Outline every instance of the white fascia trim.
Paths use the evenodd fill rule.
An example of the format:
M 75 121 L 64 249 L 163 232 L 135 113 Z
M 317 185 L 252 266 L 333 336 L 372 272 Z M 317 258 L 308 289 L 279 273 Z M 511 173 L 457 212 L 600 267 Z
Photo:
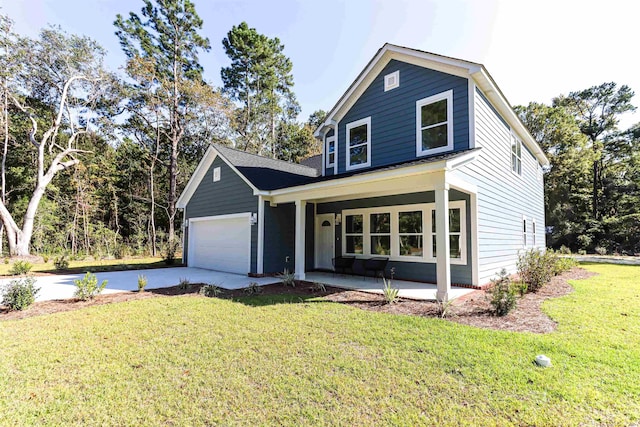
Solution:
M 483 66 L 481 68 L 471 74 L 471 75 L 487 98 L 492 102 L 492 104 L 522 139 L 526 146 L 531 150 L 541 166 L 549 166 L 550 162 L 541 148 L 516 114 L 504 95 Z
M 371 116 L 345 124 L 345 167 L 346 171 L 355 170 L 371 166 L 371 160 L 372 154 L 371 149 L 372 145 L 371 140 Z M 349 131 L 353 128 L 367 124 L 367 140 L 366 144 L 367 148 L 367 162 L 355 165 L 351 165 L 350 158 L 350 142 Z
M 477 145 L 475 128 L 475 99 L 476 93 L 475 88 L 475 84 L 472 78 L 468 78 L 468 103 L 469 125 L 469 148 L 475 148 Z
M 179 198 L 176 205 L 179 208 L 185 208 L 191 198 L 211 165 L 216 158 L 219 157 L 247 184 L 253 191 L 256 196 L 260 191 L 230 162 L 212 146 L 209 146 L 203 157 Z
M 453 132 L 453 90 L 448 90 L 416 101 L 416 156 L 419 157 L 436 154 L 453 150 L 454 143 Z M 442 100 L 447 100 L 447 118 L 446 122 L 447 128 L 447 144 L 446 146 L 425 150 L 422 149 L 422 116 L 421 111 L 422 107 Z
M 269 191 L 254 192 L 255 195 L 261 194 L 267 196 L 278 196 L 307 191 L 321 189 L 328 189 L 332 187 L 339 187 L 368 182 L 381 181 L 406 176 L 414 175 L 424 173 L 430 173 L 441 170 L 449 171 L 454 170 L 462 165 L 474 160 L 478 156 L 479 152 L 475 151 L 450 160 L 443 160 L 436 162 L 399 169 L 375 172 L 322 182 L 292 187 Z
M 251 212 L 242 212 L 244 213 L 229 214 L 212 216 L 189 218 L 190 223 L 195 222 L 207 221 L 214 220 L 235 219 L 242 218 L 250 218 L 252 214 Z

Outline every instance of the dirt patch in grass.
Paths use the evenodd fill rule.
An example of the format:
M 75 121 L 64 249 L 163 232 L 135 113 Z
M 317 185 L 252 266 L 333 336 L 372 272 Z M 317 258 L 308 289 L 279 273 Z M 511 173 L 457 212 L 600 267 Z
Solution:
M 554 277 L 550 283 L 544 286 L 536 293 L 529 293 L 518 300 L 517 308 L 504 317 L 493 316 L 490 309 L 489 298 L 485 291 L 475 291 L 456 300 L 449 306 L 447 320 L 476 327 L 523 332 L 544 333 L 552 332 L 556 327 L 556 323 L 541 311 L 541 305 L 546 299 L 559 297 L 571 293 L 574 289 L 568 284 L 567 280 L 584 279 L 595 274 L 580 268 L 574 268 L 561 276 Z M 350 305 L 362 309 L 393 314 L 429 317 L 441 317 L 442 306 L 432 301 L 420 301 L 408 299 L 399 299 L 396 303 L 386 304 L 382 295 L 344 289 L 327 286 L 324 291 L 313 288 L 311 283 L 301 282 L 294 287 L 286 286 L 280 283 L 260 287 L 258 293 L 250 294 L 246 289 L 234 290 L 224 290 L 219 297 L 227 299 L 240 299 L 250 296 L 286 295 L 299 297 L 301 302 L 307 298 L 320 297 L 333 302 Z M 115 303 L 148 298 L 184 295 L 200 296 L 199 292 L 203 284 L 191 284 L 186 287 L 177 286 L 140 292 L 125 292 L 101 295 L 90 301 L 60 300 L 37 302 L 24 311 L 10 311 L 4 307 L 0 307 L 0 320 L 12 320 L 79 309 L 98 305 Z

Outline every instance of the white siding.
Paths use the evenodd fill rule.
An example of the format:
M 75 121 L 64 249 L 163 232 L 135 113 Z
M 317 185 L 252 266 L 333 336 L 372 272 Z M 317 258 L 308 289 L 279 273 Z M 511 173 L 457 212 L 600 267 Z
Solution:
M 527 218 L 528 241 L 527 248 L 532 247 L 533 239 L 531 232 L 533 218 L 536 222 L 536 246 L 545 247 L 544 193 L 542 180 L 538 178 L 538 170 L 540 166 L 531 152 L 522 145 L 522 177 L 513 173 L 511 167 L 511 131 L 499 118 L 483 97 L 474 92 L 476 147 L 482 147 L 476 160 L 453 173 L 459 177 L 477 186 L 478 214 L 479 284 L 487 283 L 504 267 L 510 273 L 515 272 L 518 253 L 523 250 L 523 216 Z

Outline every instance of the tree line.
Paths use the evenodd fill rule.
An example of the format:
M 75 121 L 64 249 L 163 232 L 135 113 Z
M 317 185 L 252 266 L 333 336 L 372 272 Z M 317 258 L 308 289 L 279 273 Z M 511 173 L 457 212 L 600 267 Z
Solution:
M 312 130 L 324 120 L 325 111 L 315 111 L 305 123 L 297 120 L 301 109 L 294 92 L 293 65 L 281 40 L 261 34 L 244 22 L 231 28 L 221 43 L 231 63 L 221 69 L 222 88 L 207 82 L 199 58 L 211 49 L 211 42 L 201 34 L 203 22 L 190 0 L 144 0 L 140 12 L 114 18 L 114 31 L 127 58 L 119 74 L 104 66 L 105 51 L 97 42 L 53 27 L 44 28 L 36 39 L 14 34 L 10 17 L 0 15 L 1 142 L 2 146 L 0 204 L 2 256 L 61 253 L 106 256 L 173 254 L 177 250 L 182 224 L 175 202 L 211 141 L 266 156 L 295 162 L 321 151 Z M 515 109 L 550 159 L 551 166 L 545 173 L 547 244 L 558 249 L 563 246 L 575 250 L 640 253 L 640 153 L 640 124 L 625 130 L 617 128 L 622 114 L 634 110 L 632 89 L 612 82 L 555 97 L 549 105 L 534 102 Z
M 263 35 L 243 22 L 232 28 L 222 42 L 232 64 L 220 70 L 224 86 L 219 88 L 206 81 L 199 57 L 211 49 L 210 41 L 201 34 L 203 22 L 190 0 L 144 0 L 141 12 L 115 17 L 114 30 L 127 59 L 120 74 L 105 67 L 105 50 L 90 38 L 69 34 L 58 27 L 48 27 L 33 39 L 14 33 L 11 18 L 0 15 L 0 69 L 2 109 L 1 121 L 2 148 L 0 210 L 3 255 L 63 253 L 103 256 L 174 253 L 180 241 L 180 218 L 176 206 L 179 195 L 211 141 L 289 161 L 298 161 L 320 150 L 312 134 L 314 122 L 297 122 L 300 107 L 293 91 L 292 65 L 279 39 Z M 325 113 L 317 111 L 310 118 L 316 120 Z

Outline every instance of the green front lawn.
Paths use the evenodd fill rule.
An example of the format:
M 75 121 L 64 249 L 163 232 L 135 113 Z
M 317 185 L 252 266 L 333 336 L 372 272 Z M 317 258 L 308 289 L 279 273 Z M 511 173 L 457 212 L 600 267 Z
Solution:
M 84 273 L 88 271 L 94 272 L 109 271 L 119 271 L 124 270 L 156 268 L 181 266 L 182 259 L 178 257 L 172 265 L 166 265 L 162 258 L 158 257 L 146 257 L 119 259 L 105 259 L 74 261 L 69 261 L 69 268 L 62 271 L 56 269 L 53 261 L 55 257 L 51 257 L 46 263 L 33 263 L 32 273 L 62 273 L 66 274 L 73 273 Z M 10 271 L 12 267 L 12 263 L 0 263 L 0 276 L 7 276 L 11 275 Z
M 640 422 L 640 267 L 633 266 L 589 265 L 599 276 L 573 283 L 577 292 L 545 303 L 544 309 L 560 323 L 557 332 L 545 335 L 491 331 L 459 325 L 445 320 L 383 314 L 312 299 L 301 301 L 296 297 L 248 297 L 237 302 L 191 296 L 154 298 L 0 323 L 0 423 L 7 425 L 43 424 L 60 425 L 320 425 L 628 425 Z M 532 363 L 537 354 L 549 355 L 554 366 L 543 370 Z

